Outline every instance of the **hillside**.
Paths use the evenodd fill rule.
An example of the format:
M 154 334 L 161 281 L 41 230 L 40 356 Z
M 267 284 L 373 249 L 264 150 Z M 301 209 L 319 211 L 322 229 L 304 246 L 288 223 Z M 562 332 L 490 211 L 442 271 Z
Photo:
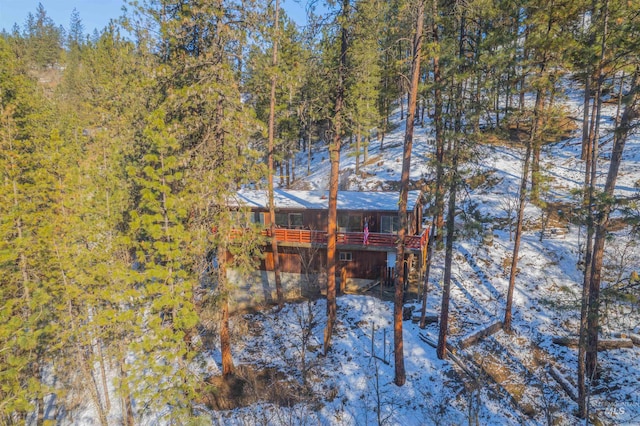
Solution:
M 512 248 L 508 228 L 510 208 L 518 190 L 522 151 L 498 145 L 477 146 L 478 162 L 464 165 L 469 176 L 485 176 L 480 186 L 468 187 L 462 196 L 465 224 L 459 226 L 454 255 L 450 339 L 458 362 L 438 360 L 431 344 L 437 340 L 437 323 L 421 330 L 416 323 L 406 320 L 403 333 L 408 383 L 400 389 L 393 383 L 392 330 L 392 304 L 371 295 L 343 295 L 338 300 L 338 323 L 332 352 L 325 358 L 320 355 L 326 308 L 325 300 L 287 304 L 283 311 L 272 310 L 235 316 L 232 320 L 235 364 L 240 366 L 240 379 L 230 383 L 212 379 L 219 391 L 202 396 L 201 413 L 217 424 L 234 425 L 258 424 L 419 425 L 458 424 L 577 424 L 576 405 L 566 391 L 575 388 L 577 350 L 553 344 L 553 338 L 577 334 L 582 273 L 577 266 L 585 231 L 557 213 L 541 239 L 542 209 L 530 204 L 526 208 L 526 231 L 522 241 L 520 271 L 516 284 L 513 335 L 499 332 L 465 349 L 458 349 L 462 340 L 503 317 L 508 275 L 507 267 Z M 603 378 L 597 388 L 591 390 L 590 409 L 604 424 L 633 424 L 640 421 L 640 346 L 603 352 L 600 361 Z M 399 176 L 404 125 L 395 113 L 396 130 L 386 136 L 383 149 L 375 142 L 369 149 L 370 159 L 357 177 L 353 172 L 356 163 L 348 148 L 342 151 L 342 180 L 347 189 L 392 189 Z M 545 201 L 565 206 L 576 203 L 570 192 L 581 185 L 579 142 L 574 138 L 546 146 L 544 153 L 544 174 L 549 178 Z M 610 273 L 627 277 L 640 262 L 640 249 L 623 226 L 608 243 L 607 258 Z M 640 332 L 640 310 L 636 301 L 610 300 L 603 323 L 602 336 Z M 640 138 L 629 141 L 617 193 L 631 196 L 640 173 Z M 432 173 L 427 163 L 433 147 L 429 146 L 429 127 L 417 130 L 413 155 L 412 180 L 428 179 Z M 329 163 L 325 155 L 314 152 L 311 175 L 295 183 L 298 188 L 325 189 Z M 443 252 L 435 252 L 428 293 L 428 312 L 436 314 L 440 307 Z M 203 355 L 203 364 L 193 372 L 209 378 L 220 374 L 221 353 L 217 351 Z M 89 403 L 74 418 L 77 425 L 96 420 Z M 306 173 L 305 154 L 299 154 L 297 177 Z M 156 424 L 164 412 L 146 418 L 144 424 Z M 109 419 L 120 422 L 120 411 L 114 406 Z M 568 106 L 580 112 L 569 97 Z M 418 301 L 408 301 L 418 310 Z
M 437 340 L 436 323 L 421 331 L 415 323 L 405 322 L 404 334 L 408 381 L 402 389 L 393 385 L 393 367 L 379 359 L 391 359 L 392 305 L 371 296 L 344 296 L 338 299 L 339 325 L 334 351 L 325 359 L 319 355 L 326 307 L 324 301 L 288 306 L 282 313 L 266 312 L 237 318 L 238 324 L 256 324 L 251 337 L 245 337 L 237 356 L 240 363 L 277 369 L 300 381 L 301 338 L 309 308 L 314 315 L 306 354 L 313 397 L 302 398 L 291 408 L 258 405 L 213 415 L 226 424 L 376 424 L 459 424 L 478 421 L 482 424 L 576 424 L 576 405 L 561 386 L 575 387 L 578 350 L 554 345 L 552 338 L 576 335 L 578 328 L 582 272 L 577 266 L 586 230 L 572 223 L 570 215 L 578 212 L 572 190 L 582 187 L 582 169 L 579 141 L 576 137 L 544 147 L 543 171 L 548 180 L 543 200 L 559 208 L 548 223 L 544 237 L 540 237 L 544 211 L 529 203 L 527 207 L 520 267 L 516 287 L 513 336 L 500 332 L 474 346 L 456 353 L 469 372 L 454 363 L 439 361 L 428 342 Z M 507 226 L 517 196 L 523 152 L 496 144 L 477 147 L 479 162 L 466 165 L 469 175 L 484 176 L 483 184 L 466 190 L 463 200 L 467 224 L 459 228 L 453 267 L 451 342 L 456 347 L 463 338 L 503 317 L 512 244 Z M 600 358 L 603 380 L 591 393 L 591 409 L 603 423 L 632 424 L 640 421 L 640 347 L 603 352 Z M 376 141 L 369 148 L 369 160 L 358 177 L 354 174 L 355 160 L 347 148 L 341 154 L 341 177 L 344 190 L 389 190 L 399 178 L 404 125 L 395 114 L 396 129 L 385 137 L 383 150 Z M 627 277 L 640 262 L 640 247 L 623 226 L 607 244 L 608 273 Z M 611 300 L 603 322 L 602 337 L 640 332 L 640 310 L 636 301 Z M 637 194 L 637 181 L 640 176 L 640 138 L 629 140 L 616 191 L 621 197 Z M 418 129 L 414 146 L 411 179 L 417 181 L 433 174 L 426 161 L 434 149 L 428 144 L 430 128 Z M 329 162 L 325 155 L 314 153 L 311 174 L 295 184 L 299 187 L 326 190 Z M 436 252 L 428 297 L 428 311 L 438 312 L 440 306 L 443 253 Z M 580 117 L 579 103 L 569 95 L 566 106 Z M 298 177 L 306 171 L 305 156 L 300 155 Z M 599 176 L 606 174 L 607 161 L 602 161 Z M 611 126 L 611 116 L 605 117 L 605 134 Z M 372 356 L 372 329 L 376 337 Z M 607 144 L 603 149 L 603 158 L 607 157 Z

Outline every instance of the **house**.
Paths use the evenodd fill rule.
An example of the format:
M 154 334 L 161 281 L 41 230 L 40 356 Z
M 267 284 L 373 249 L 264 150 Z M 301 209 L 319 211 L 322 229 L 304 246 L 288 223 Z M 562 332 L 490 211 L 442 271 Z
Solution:
M 399 226 L 398 204 L 399 192 L 339 191 L 337 203 L 337 220 L 338 224 L 337 245 L 338 264 L 336 269 L 339 276 L 352 282 L 378 280 L 391 275 L 388 268 L 394 268 L 396 263 L 397 233 Z M 328 208 L 328 192 L 275 189 L 274 194 L 275 216 L 275 236 L 277 240 L 281 272 L 297 274 L 321 273 L 325 271 L 327 240 Z M 408 193 L 407 213 L 409 226 L 405 243 L 406 256 L 414 254 L 420 266 L 425 258 L 428 232 L 423 226 L 422 216 L 421 191 L 415 190 Z M 245 189 L 238 192 L 233 203 L 235 208 L 249 208 L 252 221 L 264 224 L 263 235 L 271 237 L 268 197 L 267 191 Z M 263 247 L 264 255 L 259 268 L 263 271 L 274 271 L 272 245 L 268 242 Z

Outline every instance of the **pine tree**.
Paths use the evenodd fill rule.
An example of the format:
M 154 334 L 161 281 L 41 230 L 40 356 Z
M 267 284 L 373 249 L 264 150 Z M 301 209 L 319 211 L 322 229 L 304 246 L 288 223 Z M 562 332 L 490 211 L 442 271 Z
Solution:
M 43 398 L 47 391 L 43 373 L 52 356 L 56 351 L 61 331 L 58 319 L 61 314 L 58 300 L 63 288 L 58 278 L 53 246 L 53 236 L 56 224 L 56 187 L 64 172 L 64 165 L 58 165 L 51 159 L 58 148 L 58 141 L 55 134 L 49 135 L 46 130 L 53 118 L 51 102 L 42 96 L 36 82 L 29 78 L 18 58 L 14 56 L 4 38 L 0 38 L 0 109 L 2 120 L 2 148 L 0 152 L 0 169 L 3 173 L 0 194 L 0 263 L 2 271 L 0 296 L 3 308 L 0 312 L 0 342 L 4 349 L 0 357 L 0 374 L 3 387 L 0 393 L 5 403 L 0 408 L 0 418 L 7 420 L 15 413 L 21 420 L 34 405 L 38 408 L 37 423 L 43 424 Z
M 375 29 L 382 25 L 381 19 L 387 4 L 378 0 L 365 0 L 356 2 L 354 9 L 353 28 L 351 37 L 352 45 L 349 51 L 348 59 L 350 66 L 348 89 L 345 96 L 345 107 L 351 123 L 352 132 L 355 136 L 355 152 L 356 160 L 355 171 L 358 175 L 360 171 L 360 159 L 364 149 L 366 154 L 366 146 L 362 146 L 364 141 L 368 141 L 372 129 L 378 125 L 380 119 L 377 102 L 380 96 L 381 70 L 381 51 L 378 45 L 378 34 Z
M 327 321 L 324 333 L 324 354 L 327 354 L 331 346 L 331 339 L 336 320 L 337 310 L 336 266 L 337 260 L 336 244 L 337 240 L 337 203 L 341 139 L 343 134 L 345 122 L 344 107 L 345 88 L 347 75 L 347 58 L 350 11 L 350 0 L 344 0 L 342 4 L 339 21 L 340 51 L 338 62 L 337 79 L 335 91 L 335 103 L 332 120 L 332 140 L 329 147 L 330 164 L 328 214 L 327 237 Z
M 35 14 L 30 13 L 27 17 L 24 33 L 24 38 L 26 42 L 26 54 L 30 62 L 36 66 L 41 68 L 54 66 L 59 60 L 61 52 L 62 41 L 62 34 L 61 30 L 48 15 L 41 2 L 39 3 Z
M 150 394 L 140 395 L 155 406 L 171 405 L 171 417 L 189 416 L 199 380 L 191 371 L 197 352 L 192 339 L 198 319 L 193 294 L 207 268 L 206 254 L 213 249 L 218 251 L 217 290 L 219 298 L 223 371 L 226 376 L 233 373 L 228 326 L 228 305 L 229 291 L 225 269 L 255 262 L 255 233 L 249 233 L 241 243 L 227 246 L 231 230 L 238 218 L 228 207 L 231 197 L 242 184 L 264 178 L 263 168 L 255 165 L 257 157 L 250 147 L 250 135 L 262 131 L 241 100 L 233 53 L 243 39 L 243 29 L 236 27 L 244 12 L 234 2 L 220 2 L 175 5 L 164 1 L 155 8 L 139 10 L 161 28 L 161 39 L 147 40 L 157 46 L 157 91 L 152 91 L 153 109 L 137 139 L 139 145 L 129 169 L 136 193 L 135 210 L 131 212 L 130 231 L 135 244 L 139 283 L 143 286 L 144 296 L 139 309 L 145 315 L 139 318 L 140 328 L 146 335 L 135 347 L 142 363 L 145 358 L 150 365 L 138 379 L 166 388 L 163 397 L 150 400 Z

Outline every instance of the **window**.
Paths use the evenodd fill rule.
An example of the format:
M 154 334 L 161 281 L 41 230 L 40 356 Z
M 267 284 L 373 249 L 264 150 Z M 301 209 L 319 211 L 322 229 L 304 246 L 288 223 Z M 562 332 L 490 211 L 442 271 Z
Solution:
M 339 260 L 342 261 L 352 261 L 352 253 L 350 252 L 339 252 Z
M 265 213 L 263 212 L 254 212 L 253 216 L 251 218 L 252 223 L 258 223 L 264 225 L 265 223 Z
M 277 226 L 285 228 L 303 228 L 303 213 L 290 213 L 278 212 L 275 216 L 275 222 Z
M 275 224 L 280 227 L 288 227 L 288 217 L 286 213 L 277 213 L 279 212 L 275 213 Z
M 303 227 L 303 217 L 302 213 L 289 213 L 289 226 L 292 228 L 299 228 Z
M 362 215 L 352 215 L 343 213 L 338 215 L 338 224 L 339 232 L 362 232 L 363 230 Z
M 380 231 L 381 233 L 394 234 L 398 232 L 399 228 L 399 220 L 398 216 L 381 216 L 381 224 Z

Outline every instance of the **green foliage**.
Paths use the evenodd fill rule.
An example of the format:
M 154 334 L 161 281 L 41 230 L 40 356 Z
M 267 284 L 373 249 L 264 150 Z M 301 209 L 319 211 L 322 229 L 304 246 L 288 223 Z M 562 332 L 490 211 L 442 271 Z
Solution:
M 105 400 L 97 367 L 102 362 L 121 368 L 115 383 L 122 399 L 134 398 L 135 417 L 150 411 L 166 413 L 168 420 L 186 424 L 194 415 L 193 404 L 204 385 L 197 329 L 203 315 L 196 294 L 211 268 L 207 253 L 230 253 L 217 272 L 214 311 L 226 302 L 231 284 L 226 282 L 225 267 L 251 271 L 261 257 L 259 227 L 243 213 L 226 208 L 237 189 L 247 184 L 263 186 L 266 173 L 262 160 L 272 74 L 277 78 L 276 126 L 278 159 L 295 152 L 300 134 L 326 139 L 334 114 L 342 29 L 346 29 L 348 43 L 342 131 L 346 134 L 388 128 L 387 116 L 405 90 L 411 55 L 412 1 L 350 0 L 350 12 L 313 34 L 313 22 L 303 33 L 283 14 L 278 29 L 278 69 L 271 68 L 272 5 L 227 1 L 218 2 L 153 0 L 133 3 L 126 39 L 115 24 L 87 38 L 78 12 L 73 12 L 66 39 L 41 6 L 27 17 L 26 25 L 0 37 L 0 385 L 0 423 L 28 415 L 47 392 L 57 392 L 59 402 L 72 410 L 70 395 L 91 385 L 97 407 Z M 436 2 L 439 12 L 428 15 L 421 93 L 429 111 L 433 109 L 434 90 L 442 90 L 444 138 L 458 147 L 482 141 L 480 122 L 510 132 L 530 129 L 531 106 L 516 100 L 538 90 L 545 96 L 539 140 L 559 140 L 568 131 L 559 118 L 568 115 L 553 104 L 561 77 L 568 71 L 579 73 L 578 80 L 593 71 L 601 55 L 604 2 L 570 1 L 551 2 L 474 0 L 465 2 Z M 633 71 L 638 63 L 639 22 L 626 0 L 608 1 L 609 35 L 605 74 Z M 484 219 L 467 211 L 464 230 L 472 234 Z M 628 203 L 623 210 L 637 228 L 638 204 Z M 443 81 L 436 87 L 430 66 L 438 59 Z M 230 234 L 240 223 L 245 231 L 228 246 Z M 610 207 L 616 200 L 597 194 L 596 202 Z M 637 287 L 637 279 L 625 274 L 621 280 Z M 55 389 L 45 379 L 44 370 L 55 377 Z M 459 153 L 460 162 L 469 160 L 469 154 Z
M 41 96 L 36 83 L 21 73 L 19 63 L 4 39 L 0 39 L 0 76 L 0 111 L 2 119 L 1 133 L 0 166 L 2 173 L 0 189 L 0 260 L 0 285 L 1 290 L 0 329 L 4 330 L 0 337 L 0 380 L 3 384 L 0 391 L 0 398 L 9 402 L 0 406 L 0 418 L 7 418 L 14 412 L 23 413 L 30 407 L 34 397 L 41 397 L 48 389 L 41 379 L 45 364 L 56 351 L 57 337 L 61 331 L 59 321 L 63 313 L 57 298 L 62 294 L 63 288 L 57 276 L 58 266 L 55 260 L 54 234 L 56 223 L 52 220 L 57 214 L 58 187 L 65 166 L 56 162 L 61 140 L 57 132 L 47 133 L 47 125 L 53 122 L 52 105 Z

